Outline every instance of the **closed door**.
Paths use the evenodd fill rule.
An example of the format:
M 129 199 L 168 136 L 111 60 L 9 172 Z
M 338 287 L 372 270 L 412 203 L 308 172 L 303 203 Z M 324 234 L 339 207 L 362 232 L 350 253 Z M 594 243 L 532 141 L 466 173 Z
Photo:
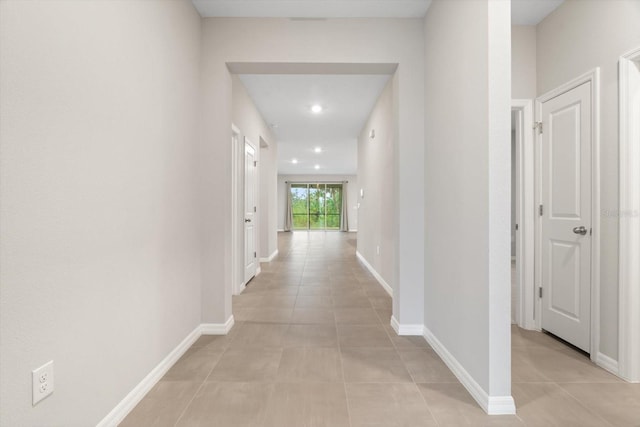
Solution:
M 249 143 L 245 141 L 245 160 L 244 164 L 245 168 L 244 185 L 244 239 L 245 255 L 244 259 L 245 271 L 244 277 L 245 283 L 255 276 L 257 267 L 256 238 L 256 229 L 255 225 L 256 213 L 256 169 L 255 150 Z
M 587 82 L 571 90 L 542 103 L 541 166 L 541 208 L 542 328 L 558 336 L 585 351 L 590 353 L 591 291 L 591 155 L 591 107 L 591 83 Z

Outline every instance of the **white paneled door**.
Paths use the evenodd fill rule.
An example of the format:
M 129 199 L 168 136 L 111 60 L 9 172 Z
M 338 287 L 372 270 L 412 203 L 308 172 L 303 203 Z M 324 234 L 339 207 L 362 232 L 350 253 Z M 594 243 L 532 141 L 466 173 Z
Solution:
M 591 318 L 591 213 L 592 209 L 591 190 L 591 138 L 591 82 L 586 82 L 541 104 L 542 117 L 541 152 L 541 214 L 542 328 L 567 341 L 586 352 L 590 352 Z
M 244 279 L 245 283 L 255 276 L 257 268 L 256 237 L 256 192 L 257 182 L 255 149 L 245 140 L 244 197 L 244 238 L 245 255 L 244 260 L 245 270 Z

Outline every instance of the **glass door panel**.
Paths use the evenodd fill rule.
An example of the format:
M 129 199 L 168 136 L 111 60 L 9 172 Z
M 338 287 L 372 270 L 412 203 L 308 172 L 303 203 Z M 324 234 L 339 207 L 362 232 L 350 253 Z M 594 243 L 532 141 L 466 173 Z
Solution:
M 309 212 L 308 208 L 309 198 L 308 184 L 292 184 L 291 189 L 293 224 L 292 223 L 294 229 L 309 229 Z
M 309 228 L 317 230 L 318 229 L 325 229 L 325 184 L 309 184 Z
M 342 184 L 328 184 L 324 183 L 302 184 L 295 184 L 291 183 L 291 190 L 292 209 L 293 219 L 293 229 L 298 230 L 339 230 L 340 228 L 342 201 L 342 193 L 343 189 Z
M 326 203 L 326 229 L 335 230 L 339 230 L 340 228 L 341 215 L 342 197 L 342 184 L 327 184 L 325 193 Z

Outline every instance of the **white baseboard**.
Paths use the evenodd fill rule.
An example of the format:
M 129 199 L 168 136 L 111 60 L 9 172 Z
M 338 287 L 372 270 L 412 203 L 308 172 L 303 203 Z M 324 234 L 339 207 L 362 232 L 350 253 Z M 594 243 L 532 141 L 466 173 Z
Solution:
M 258 262 L 258 266 L 256 268 L 256 272 L 254 277 L 258 276 L 261 272 L 261 268 Z
M 277 229 L 277 232 L 283 232 L 286 230 L 282 229 Z
M 239 287 L 239 291 L 236 293 L 235 294 L 235 290 L 233 295 L 240 295 L 245 290 L 246 286 L 246 282 L 242 282 Z
M 105 418 L 97 424 L 97 427 L 114 427 L 121 423 L 124 419 L 167 372 L 182 356 L 201 335 L 201 325 L 199 325 L 177 346 L 139 383 L 127 395 Z
M 276 249 L 269 257 L 261 258 L 260 257 L 260 262 L 263 263 L 267 263 L 272 261 L 278 254 L 278 250 Z
M 431 346 L 485 412 L 490 415 L 503 415 L 516 413 L 515 403 L 512 396 L 489 396 L 457 360 L 435 336 L 426 326 L 424 329 L 424 337 Z
M 232 314 L 225 323 L 221 324 L 201 324 L 200 327 L 201 335 L 226 335 L 231 329 L 235 323 L 234 317 Z
M 596 364 L 604 369 L 617 376 L 619 376 L 619 369 L 618 362 L 612 358 L 603 354 L 603 353 L 598 352 L 596 356 Z
M 388 284 L 386 282 L 382 277 L 369 263 L 357 250 L 356 255 L 360 260 L 376 279 L 379 283 L 392 298 L 393 296 L 393 291 L 392 287 Z
M 391 326 L 398 335 L 403 336 L 424 336 L 424 325 L 420 324 L 400 324 L 392 314 L 391 321 Z
M 358 230 L 356 229 L 349 229 L 348 232 L 357 233 Z
M 234 325 L 234 318 L 232 314 L 224 324 L 200 324 L 179 344 L 139 383 L 124 398 L 110 413 L 98 423 L 96 427 L 115 427 L 122 422 L 125 418 L 146 395 L 197 340 L 202 335 L 226 335 Z

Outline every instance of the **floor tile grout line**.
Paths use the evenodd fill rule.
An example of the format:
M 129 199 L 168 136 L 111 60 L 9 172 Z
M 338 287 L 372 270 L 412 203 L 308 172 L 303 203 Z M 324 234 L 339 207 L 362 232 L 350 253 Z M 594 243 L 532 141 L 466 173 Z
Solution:
M 230 344 L 225 348 L 224 348 L 218 359 L 212 366 L 207 375 L 202 382 L 183 410 L 180 414 L 175 423 L 173 427 L 176 427 L 187 411 L 191 405 L 202 388 L 203 388 L 211 374 L 222 358 L 227 351 L 230 347 L 233 337 L 228 344 Z M 226 336 L 229 334 L 225 335 Z
M 342 351 L 339 338 L 337 343 L 340 356 L 340 362 L 341 360 L 343 386 L 345 394 L 345 398 L 347 409 L 347 413 L 350 427 L 353 427 L 353 424 L 351 415 L 351 411 L 349 403 L 349 398 L 347 389 L 345 372 L 344 365 L 344 359 Z M 337 334 L 337 323 L 336 325 L 336 336 Z
M 615 425 L 611 423 L 607 420 L 604 417 L 594 410 L 591 410 L 588 406 L 575 396 L 563 387 L 562 388 L 562 383 L 556 381 L 552 384 L 554 384 L 561 389 L 560 390 L 564 392 L 565 393 L 576 402 L 577 402 L 579 406 L 586 409 L 606 423 L 609 427 L 615 427 Z
M 415 385 L 417 391 L 422 398 L 424 402 L 426 407 L 435 423 L 436 423 L 436 427 L 441 425 L 440 423 L 433 413 L 429 404 L 426 398 L 422 392 L 420 391 L 418 383 L 417 382 L 416 384 L 414 380 L 414 387 Z

